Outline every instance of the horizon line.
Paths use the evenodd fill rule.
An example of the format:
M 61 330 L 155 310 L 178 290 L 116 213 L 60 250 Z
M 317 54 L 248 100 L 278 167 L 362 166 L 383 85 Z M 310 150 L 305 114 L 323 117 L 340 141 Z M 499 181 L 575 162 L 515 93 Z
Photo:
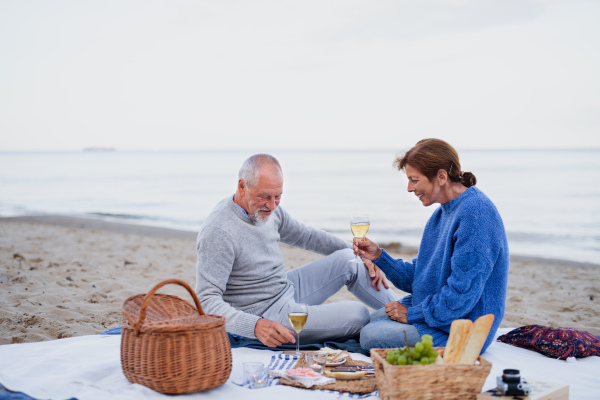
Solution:
M 310 148 L 300 149 L 221 149 L 217 148 L 207 149 L 125 149 L 119 149 L 115 147 L 107 148 L 90 148 L 86 147 L 81 149 L 51 149 L 53 150 L 0 149 L 0 153 L 196 153 L 219 152 L 230 152 L 234 153 L 245 152 L 389 152 L 390 148 L 373 148 L 367 149 L 353 148 L 339 149 L 341 148 L 308 149 Z M 459 151 L 591 151 L 600 150 L 600 146 L 593 146 L 591 147 L 517 147 L 513 148 L 509 147 L 454 147 Z M 407 147 L 402 147 L 397 151 L 401 151 Z

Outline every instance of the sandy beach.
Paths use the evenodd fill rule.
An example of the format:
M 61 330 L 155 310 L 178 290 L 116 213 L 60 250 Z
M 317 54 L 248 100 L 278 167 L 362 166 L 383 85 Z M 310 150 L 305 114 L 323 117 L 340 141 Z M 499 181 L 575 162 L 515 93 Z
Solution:
M 157 283 L 170 278 L 179 278 L 194 286 L 195 282 L 195 241 L 196 233 L 169 229 L 62 216 L 0 218 L 0 344 L 35 342 L 75 336 L 97 334 L 122 324 L 121 304 L 130 296 L 147 292 Z M 600 266 L 539 259 L 513 257 L 511 261 L 506 313 L 502 327 L 515 327 L 530 324 L 575 327 L 600 336 Z M 322 256 L 283 245 L 282 249 L 288 269 L 296 268 Z M 415 254 L 413 250 L 395 246 L 384 246 L 397 257 L 412 258 Z M 174 294 L 186 299 L 190 298 L 186 291 L 176 286 L 167 286 L 160 292 Z M 353 295 L 343 290 L 329 300 L 355 299 Z

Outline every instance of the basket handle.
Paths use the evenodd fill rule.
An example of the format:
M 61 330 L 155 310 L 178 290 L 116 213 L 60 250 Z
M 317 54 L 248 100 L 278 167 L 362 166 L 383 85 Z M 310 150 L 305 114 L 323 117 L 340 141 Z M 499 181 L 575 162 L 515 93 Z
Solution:
M 140 328 L 144 321 L 146 316 L 146 309 L 150 302 L 153 295 L 162 287 L 168 284 L 174 283 L 184 287 L 188 291 L 192 297 L 194 301 L 196 307 L 200 315 L 205 315 L 198 298 L 196 294 L 189 285 L 185 282 L 181 280 L 177 279 L 168 279 L 157 284 L 146 294 L 142 303 L 140 310 L 139 316 L 134 328 L 134 333 L 137 337 Z

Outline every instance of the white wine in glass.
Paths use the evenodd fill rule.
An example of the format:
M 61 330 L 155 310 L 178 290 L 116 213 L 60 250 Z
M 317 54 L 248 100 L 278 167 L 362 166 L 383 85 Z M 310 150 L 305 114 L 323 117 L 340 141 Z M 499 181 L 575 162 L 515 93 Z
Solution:
M 350 226 L 351 224 L 351 230 L 355 238 L 359 240 L 363 240 L 367 233 L 369 229 L 370 225 L 370 220 L 368 215 L 364 214 L 354 214 L 351 219 Z M 355 258 L 350 260 L 350 262 L 363 263 L 362 259 L 356 253 Z
M 302 354 L 299 349 L 300 339 L 300 333 L 304 327 L 307 321 L 308 315 L 308 308 L 307 304 L 299 303 L 292 303 L 288 305 L 288 318 L 292 327 L 297 334 L 296 346 L 296 350 L 295 355 L 299 356 Z

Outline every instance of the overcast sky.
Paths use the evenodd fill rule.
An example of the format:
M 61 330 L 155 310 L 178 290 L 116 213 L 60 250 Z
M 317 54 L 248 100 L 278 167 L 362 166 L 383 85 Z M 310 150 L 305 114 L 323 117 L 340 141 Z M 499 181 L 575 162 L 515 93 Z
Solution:
M 407 147 L 423 137 L 441 137 L 460 148 L 600 148 L 600 1 L 482 0 L 427 1 L 285 0 L 262 1 L 140 0 L 53 1 L 0 0 L 0 150 L 78 150 L 90 146 L 113 146 L 118 150 L 303 149 L 378 149 Z

